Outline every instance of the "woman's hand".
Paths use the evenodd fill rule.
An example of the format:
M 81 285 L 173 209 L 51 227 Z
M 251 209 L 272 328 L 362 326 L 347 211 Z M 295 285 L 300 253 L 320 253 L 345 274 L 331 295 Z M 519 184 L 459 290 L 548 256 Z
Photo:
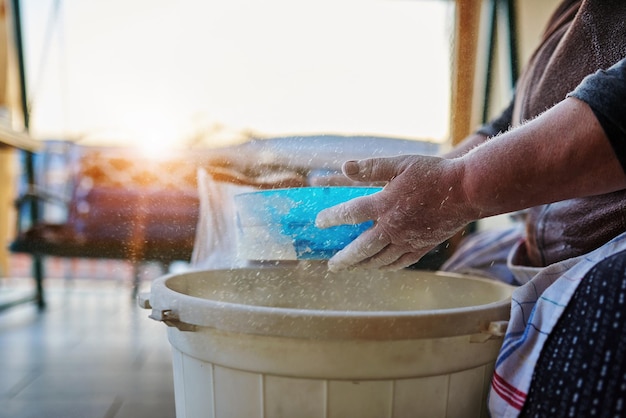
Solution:
M 382 181 L 387 183 L 383 190 L 373 195 L 357 198 L 319 213 L 316 222 L 318 227 L 323 228 L 343 224 L 355 224 L 374 219 L 374 226 L 362 234 L 354 241 L 328 261 L 329 269 L 335 271 L 351 267 L 376 268 L 393 270 L 406 267 L 416 262 L 430 250 L 460 230 L 469 222 L 476 219 L 476 212 L 467 200 L 462 188 L 463 166 L 458 160 L 427 156 L 413 155 L 388 158 L 378 158 L 346 162 L 343 167 L 344 174 L 351 180 L 369 183 Z
M 626 189 L 626 176 L 612 145 L 590 107 L 579 99 L 567 98 L 533 120 L 484 142 L 463 155 L 451 159 L 416 155 L 345 162 L 343 170 L 350 179 L 368 182 L 383 181 L 388 182 L 382 191 L 373 195 L 352 200 L 318 213 L 317 224 L 321 227 L 374 220 L 374 226 L 329 260 L 329 269 L 336 270 L 351 267 L 398 269 L 413 264 L 431 249 L 453 235 L 472 220 L 573 198 L 604 194 Z

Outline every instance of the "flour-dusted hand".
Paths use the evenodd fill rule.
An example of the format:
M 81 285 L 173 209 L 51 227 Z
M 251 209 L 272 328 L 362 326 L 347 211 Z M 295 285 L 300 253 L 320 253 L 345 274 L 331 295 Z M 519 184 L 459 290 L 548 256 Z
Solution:
M 374 226 L 329 260 L 329 269 L 336 270 L 352 267 L 398 269 L 415 263 L 427 252 L 456 233 L 470 221 L 568 199 L 609 193 L 626 189 L 626 176 L 611 144 L 592 110 L 586 103 L 574 98 L 567 98 L 535 119 L 488 140 L 464 154 L 451 158 L 414 155 L 346 162 L 343 168 L 344 174 L 351 179 L 367 182 L 387 181 L 382 191 L 370 196 L 356 199 L 320 212 L 317 221 L 319 228 L 374 220 Z
M 352 180 L 367 182 L 387 181 L 383 190 L 373 195 L 358 198 L 319 212 L 316 222 L 318 227 L 323 228 L 344 224 L 354 224 L 374 220 L 374 226 L 362 234 L 353 242 L 329 260 L 328 265 L 331 272 L 353 267 L 389 269 L 393 270 L 403 268 L 416 262 L 430 250 L 453 235 L 477 217 L 477 211 L 471 207 L 462 188 L 463 164 L 458 160 L 428 156 L 412 155 L 388 158 L 378 158 L 346 162 L 343 167 L 344 174 Z

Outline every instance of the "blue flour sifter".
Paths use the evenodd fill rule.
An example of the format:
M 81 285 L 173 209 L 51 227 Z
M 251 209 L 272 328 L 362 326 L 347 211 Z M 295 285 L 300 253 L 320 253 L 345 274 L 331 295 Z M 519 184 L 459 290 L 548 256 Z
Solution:
M 338 187 L 308 187 L 266 190 L 240 194 L 235 196 L 237 227 L 237 248 L 239 257 L 250 260 L 317 260 L 328 259 L 352 241 L 364 231 L 372 226 L 372 221 L 354 225 L 342 225 L 321 230 L 315 226 L 315 218 L 320 211 L 357 197 L 369 195 L 380 191 L 381 187 Z

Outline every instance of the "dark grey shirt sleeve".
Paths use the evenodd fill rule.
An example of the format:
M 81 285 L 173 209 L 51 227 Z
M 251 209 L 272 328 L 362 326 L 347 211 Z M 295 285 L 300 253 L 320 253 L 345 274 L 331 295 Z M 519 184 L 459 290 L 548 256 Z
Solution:
M 590 106 L 606 134 L 625 172 L 626 172 L 626 57 L 606 70 L 600 70 L 586 77 L 581 83 L 568 97 L 575 97 L 585 102 Z
M 485 136 L 489 138 L 497 135 L 500 133 L 505 132 L 511 127 L 512 121 L 513 106 L 514 104 L 515 98 L 513 98 L 510 103 L 508 107 L 498 116 L 490 121 L 479 128 L 476 132 Z

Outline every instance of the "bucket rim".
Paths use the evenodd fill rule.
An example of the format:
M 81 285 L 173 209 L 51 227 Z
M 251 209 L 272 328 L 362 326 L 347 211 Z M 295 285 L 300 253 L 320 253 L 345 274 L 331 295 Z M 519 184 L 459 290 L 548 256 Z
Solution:
M 335 338 L 394 339 L 435 338 L 488 332 L 489 324 L 493 322 L 508 321 L 510 313 L 512 285 L 484 278 L 445 272 L 419 271 L 434 276 L 453 277 L 486 283 L 500 288 L 510 296 L 488 303 L 461 307 L 414 310 L 383 310 L 369 311 L 363 310 L 313 309 L 257 305 L 203 298 L 179 292 L 168 286 L 168 281 L 183 276 L 193 276 L 209 272 L 216 273 L 234 271 L 225 269 L 221 270 L 196 270 L 183 273 L 171 273 L 155 279 L 152 284 L 150 302 L 154 313 L 168 311 L 182 323 L 200 327 L 216 328 L 224 331 L 301 338 Z M 247 270 L 257 270 L 253 268 L 243 268 Z M 382 337 L 381 330 L 385 331 Z

